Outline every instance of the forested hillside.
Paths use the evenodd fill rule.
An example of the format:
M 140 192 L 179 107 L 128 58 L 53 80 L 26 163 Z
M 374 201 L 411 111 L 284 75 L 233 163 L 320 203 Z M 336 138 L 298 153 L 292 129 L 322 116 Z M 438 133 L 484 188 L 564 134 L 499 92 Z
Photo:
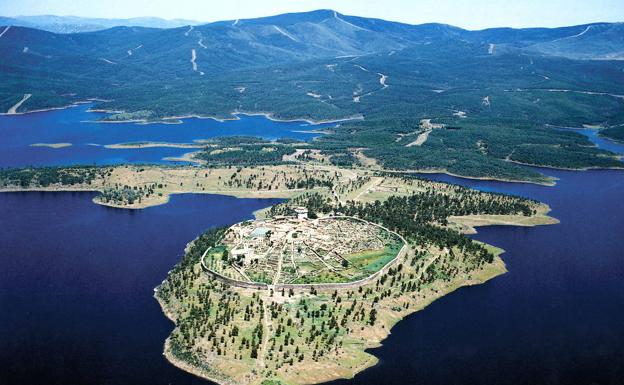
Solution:
M 94 98 L 100 100 L 95 107 L 126 112 L 109 118 L 116 121 L 132 115 L 152 120 L 189 115 L 228 117 L 237 112 L 267 112 L 278 118 L 321 120 L 359 117 L 364 119 L 342 124 L 315 144 L 326 153 L 348 155 L 354 147 L 389 169 L 442 169 L 462 175 L 514 179 L 540 179 L 538 173 L 519 166 L 513 162 L 565 168 L 618 167 L 623 165 L 613 154 L 595 149 L 581 134 L 557 130 L 551 126 L 578 127 L 593 125 L 607 128 L 624 124 L 624 63 L 621 59 L 624 45 L 622 24 L 595 24 L 553 29 L 493 29 L 473 32 L 442 24 L 411 25 L 344 15 L 328 10 L 248 20 L 237 20 L 169 29 L 118 27 L 90 33 L 58 34 L 21 27 L 0 27 L 0 111 L 8 111 L 27 94 L 33 95 L 15 109 L 20 112 L 56 107 Z

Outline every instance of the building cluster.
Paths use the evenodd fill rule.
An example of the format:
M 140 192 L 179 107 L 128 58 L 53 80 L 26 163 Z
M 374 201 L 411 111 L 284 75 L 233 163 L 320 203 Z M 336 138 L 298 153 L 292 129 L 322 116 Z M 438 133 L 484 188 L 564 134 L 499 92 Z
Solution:
M 359 219 L 343 217 L 332 217 L 309 219 L 305 208 L 296 208 L 291 216 L 281 216 L 269 219 L 242 222 L 229 228 L 223 238 L 222 243 L 228 252 L 226 264 L 251 281 L 255 281 L 254 277 L 263 277 L 265 282 L 280 283 L 293 283 L 314 281 L 317 276 L 335 277 L 339 281 L 361 278 L 364 263 L 369 262 L 360 260 L 359 254 L 384 250 L 388 244 L 397 241 L 394 235 L 381 227 Z

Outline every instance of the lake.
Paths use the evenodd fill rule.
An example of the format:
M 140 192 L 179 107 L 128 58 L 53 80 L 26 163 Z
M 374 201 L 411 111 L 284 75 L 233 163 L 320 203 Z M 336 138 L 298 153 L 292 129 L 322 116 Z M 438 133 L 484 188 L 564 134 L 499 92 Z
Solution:
M 153 296 L 153 290 L 181 258 L 186 244 L 209 227 L 225 225 L 252 218 L 252 212 L 281 201 L 276 199 L 244 199 L 215 195 L 174 195 L 167 205 L 136 211 L 109 208 L 93 204 L 91 200 L 96 193 L 3 193 L 0 199 L 0 337 L 0 384 L 200 384 L 205 382 L 170 365 L 162 355 L 164 341 L 174 327 L 165 317 Z
M 158 142 L 185 143 L 222 136 L 232 136 L 236 135 L 257 136 L 267 139 L 290 138 L 308 141 L 321 134 L 315 131 L 335 126 L 335 124 L 311 125 L 305 122 L 283 122 L 273 121 L 263 116 L 252 116 L 240 115 L 238 120 L 219 121 L 212 119 L 186 118 L 182 120 L 182 124 L 153 123 L 149 124 L 125 123 L 100 123 L 94 122 L 107 114 L 89 111 L 93 104 L 81 104 L 69 108 L 30 114 L 0 116 L 0 167 L 46 166 L 79 164 L 86 165 L 110 165 L 124 163 L 170 163 L 163 158 L 180 156 L 199 149 L 171 148 L 110 149 L 104 145 L 134 142 Z M 55 148 L 30 146 L 37 143 L 72 143 L 71 147 Z
M 336 381 L 333 385 L 426 384 L 528 384 L 623 384 L 624 380 L 624 172 L 611 170 L 578 172 L 541 169 L 544 173 L 560 178 L 556 187 L 463 179 L 442 175 L 423 176 L 489 191 L 498 191 L 537 199 L 552 205 L 552 215 L 562 220 L 560 225 L 525 228 L 496 226 L 481 228 L 475 238 L 503 248 L 509 272 L 483 285 L 458 290 L 399 323 L 381 348 L 372 350 L 381 363 L 348 381 Z M 277 200 L 255 200 L 203 195 L 174 195 L 169 204 L 138 211 L 112 209 L 92 204 L 93 193 L 0 193 L 0 384 L 194 384 L 207 383 L 171 366 L 162 356 L 162 344 L 174 326 L 162 314 L 152 292 L 180 258 L 186 243 L 208 227 L 233 223 L 250 217 L 253 210 L 273 204 Z M 610 149 L 624 153 L 623 145 L 608 142 Z M 97 125 L 106 128 L 118 125 Z
M 561 220 L 559 225 L 528 228 L 497 226 L 480 228 L 475 238 L 507 250 L 502 256 L 510 272 L 483 285 L 461 289 L 435 302 L 423 311 L 411 315 L 396 326 L 382 347 L 371 351 L 381 360 L 379 365 L 358 375 L 351 381 L 335 381 L 332 385 L 414 384 L 509 385 L 566 384 L 624 384 L 624 171 L 607 170 L 579 172 L 539 169 L 543 173 L 559 178 L 556 187 L 463 179 L 441 174 L 421 176 L 430 179 L 444 181 L 483 190 L 524 196 L 548 203 L 552 209 L 551 215 Z M 607 143 L 610 150 L 624 155 L 624 145 L 602 139 L 590 130 L 584 132 L 595 144 Z

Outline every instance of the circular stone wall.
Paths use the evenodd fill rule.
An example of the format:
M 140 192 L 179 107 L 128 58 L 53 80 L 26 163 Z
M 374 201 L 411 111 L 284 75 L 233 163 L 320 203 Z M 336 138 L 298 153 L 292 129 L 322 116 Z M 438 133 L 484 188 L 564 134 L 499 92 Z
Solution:
M 381 226 L 354 217 L 330 217 L 315 219 L 298 219 L 294 217 L 279 217 L 270 219 L 241 222 L 230 227 L 225 233 L 220 244 L 206 251 L 202 258 L 202 266 L 210 274 L 233 285 L 255 288 L 317 286 L 357 286 L 373 280 L 381 273 L 392 265 L 405 250 L 406 242 L 401 236 Z

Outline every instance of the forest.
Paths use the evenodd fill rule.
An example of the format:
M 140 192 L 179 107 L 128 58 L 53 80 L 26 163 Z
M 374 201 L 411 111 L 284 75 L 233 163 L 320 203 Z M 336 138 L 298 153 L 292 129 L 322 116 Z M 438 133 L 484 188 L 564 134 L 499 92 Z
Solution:
M 623 142 L 624 142 L 624 126 L 620 126 L 616 127 L 613 127 L 601 130 L 600 135 L 616 141 Z
M 0 187 L 20 187 L 24 188 L 33 187 L 47 187 L 53 185 L 60 185 L 65 186 L 69 185 L 90 184 L 95 179 L 108 173 L 109 169 L 97 167 L 85 166 L 83 167 L 52 167 L 30 168 L 16 168 L 0 169 Z
M 143 119 L 154 122 L 166 117 L 195 115 L 229 119 L 236 113 L 271 113 L 275 118 L 322 120 L 357 118 L 352 121 L 339 123 L 332 132 L 314 141 L 314 146 L 329 155 L 333 164 L 345 166 L 358 164 L 349 149 L 357 148 L 384 167 L 401 170 L 422 169 L 444 171 L 464 176 L 545 183 L 549 180 L 538 171 L 518 164 L 575 169 L 624 166 L 614 153 L 595 149 L 580 133 L 559 130 L 554 127 L 607 126 L 600 134 L 621 140 L 624 117 L 622 101 L 624 78 L 620 60 L 579 60 L 547 54 L 518 48 L 523 44 L 569 33 L 566 28 L 543 31 L 518 31 L 518 36 L 499 36 L 509 42 L 492 54 L 476 32 L 452 30 L 399 25 L 387 22 L 368 39 L 363 37 L 321 50 L 304 45 L 301 51 L 283 41 L 270 39 L 265 43 L 284 54 L 250 48 L 248 42 L 235 39 L 224 26 L 208 25 L 198 29 L 191 38 L 172 30 L 136 30 L 121 36 L 113 31 L 77 35 L 73 38 L 17 28 L 9 34 L 24 34 L 18 39 L 3 39 L 0 48 L 7 60 L 0 65 L 0 109 L 7 110 L 27 92 L 34 94 L 19 111 L 55 107 L 94 98 L 94 108 L 118 111 L 105 120 Z M 278 145 L 226 151 L 207 151 L 199 156 L 217 164 L 275 164 L 290 149 Z M 205 75 L 196 74 L 185 57 L 200 37 L 215 37 L 212 47 L 198 51 L 198 64 Z M 424 118 L 447 127 L 433 130 L 425 142 L 417 146 L 407 146 Z M 24 40 L 41 55 L 27 55 L 30 61 L 21 60 Z M 149 44 L 132 56 L 126 55 L 127 44 Z M 222 55 L 221 39 L 238 48 L 227 55 Z M 327 27 L 322 13 L 309 15 L 317 26 Z M 303 21 L 290 14 L 279 22 L 293 18 L 293 23 L 309 27 L 307 15 Z M 358 47 L 341 55 L 334 51 L 351 44 Z M 100 57 L 106 53 L 117 65 L 104 65 Z M 74 56 L 86 45 L 90 50 L 78 59 Z M 175 53 L 161 49 L 165 46 L 176 46 Z M 618 47 L 612 40 L 605 47 Z M 595 46 L 579 47 L 583 52 Z

